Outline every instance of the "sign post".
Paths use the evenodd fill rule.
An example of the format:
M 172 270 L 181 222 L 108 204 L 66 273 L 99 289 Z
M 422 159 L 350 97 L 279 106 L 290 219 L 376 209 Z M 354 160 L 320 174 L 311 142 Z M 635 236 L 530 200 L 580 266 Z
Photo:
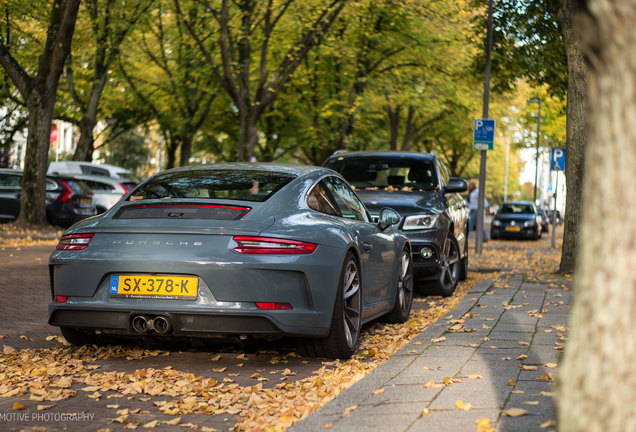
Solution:
M 554 194 L 554 206 L 552 216 L 552 233 L 551 246 L 554 250 L 555 247 L 556 229 L 557 199 L 558 185 L 559 171 L 564 171 L 565 167 L 566 157 L 566 149 L 561 147 L 553 147 L 551 150 L 550 165 L 550 169 L 555 172 L 556 176 Z

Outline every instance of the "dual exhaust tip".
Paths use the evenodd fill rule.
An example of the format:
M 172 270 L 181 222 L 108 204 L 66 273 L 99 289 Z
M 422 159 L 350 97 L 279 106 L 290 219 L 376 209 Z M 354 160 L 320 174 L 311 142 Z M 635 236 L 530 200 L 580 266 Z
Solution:
M 172 330 L 172 326 L 170 321 L 167 317 L 161 316 L 151 317 L 143 315 L 137 315 L 132 318 L 132 327 L 135 332 L 140 333 L 146 333 L 152 331 L 154 331 L 159 334 L 167 334 Z

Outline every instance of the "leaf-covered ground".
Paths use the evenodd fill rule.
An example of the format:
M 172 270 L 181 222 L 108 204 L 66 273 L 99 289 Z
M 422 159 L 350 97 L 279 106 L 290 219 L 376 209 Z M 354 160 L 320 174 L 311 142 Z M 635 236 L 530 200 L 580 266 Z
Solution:
M 185 430 L 283 431 L 335 397 L 377 367 L 411 339 L 453 308 L 476 283 L 488 277 L 500 279 L 504 285 L 507 273 L 524 274 L 527 280 L 546 280 L 557 270 L 561 248 L 551 249 L 549 239 L 536 242 L 492 241 L 486 244 L 481 257 L 471 257 L 471 267 L 484 272 L 471 272 L 467 281 L 460 283 L 454 295 L 448 298 L 416 297 L 410 319 L 402 325 L 375 323 L 365 326 L 358 352 L 349 361 L 322 361 L 302 358 L 286 345 L 275 345 L 273 350 L 264 349 L 253 351 L 229 350 L 184 352 L 177 348 L 160 349 L 156 347 L 131 344 L 72 348 L 61 336 L 48 336 L 58 345 L 47 349 L 18 349 L 2 344 L 0 328 L 0 411 L 4 405 L 11 414 L 28 413 L 32 421 L 40 413 L 56 413 L 82 410 L 95 413 L 90 430 L 172 430 L 179 426 Z M 19 430 L 59 430 L 69 426 L 63 423 L 18 422 Z M 27 247 L 43 235 L 31 231 L 31 240 L 16 241 L 13 246 Z M 491 272 L 500 267 L 505 272 Z

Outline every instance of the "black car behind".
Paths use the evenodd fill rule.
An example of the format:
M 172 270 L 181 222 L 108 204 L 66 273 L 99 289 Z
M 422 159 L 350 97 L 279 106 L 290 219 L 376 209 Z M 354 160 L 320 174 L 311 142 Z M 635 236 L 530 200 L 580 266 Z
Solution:
M 78 221 L 96 214 L 93 193 L 88 186 L 81 181 L 69 176 L 47 176 L 46 183 L 46 213 L 49 224 L 67 227 Z M 10 169 L 0 169 L 0 222 L 9 222 L 17 219 L 20 213 L 22 192 L 22 171 Z
M 427 292 L 447 296 L 452 294 L 458 281 L 467 278 L 468 258 L 468 211 L 465 200 L 458 194 L 468 189 L 465 179 L 451 177 L 447 168 L 438 156 L 433 154 L 405 152 L 352 152 L 333 154 L 323 165 L 337 171 L 347 179 L 375 219 L 383 207 L 390 207 L 399 212 L 402 218 L 399 227 L 409 237 L 412 247 L 414 276 L 425 283 L 420 286 Z
M 508 202 L 501 205 L 491 224 L 491 239 L 505 238 L 540 239 L 542 231 L 540 217 L 535 206 L 532 202 L 521 201 L 515 202 Z

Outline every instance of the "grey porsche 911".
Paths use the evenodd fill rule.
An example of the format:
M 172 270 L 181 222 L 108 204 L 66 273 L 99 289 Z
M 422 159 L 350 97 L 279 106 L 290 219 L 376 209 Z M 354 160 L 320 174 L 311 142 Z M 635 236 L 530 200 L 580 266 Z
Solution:
M 179 168 L 165 171 L 145 181 L 107 212 L 76 224 L 64 233 L 49 260 L 52 296 L 49 323 L 60 328 L 66 339 L 76 346 L 98 342 L 103 335 L 122 335 L 144 337 L 197 337 L 236 336 L 242 339 L 252 337 L 293 336 L 302 355 L 347 359 L 356 349 L 362 324 L 382 316 L 389 322 L 405 322 L 410 314 L 413 295 L 411 251 L 408 239 L 395 228 L 400 216 L 393 209 L 382 209 L 378 222 L 373 224 L 364 205 L 339 173 L 326 168 L 284 164 L 230 163 Z

